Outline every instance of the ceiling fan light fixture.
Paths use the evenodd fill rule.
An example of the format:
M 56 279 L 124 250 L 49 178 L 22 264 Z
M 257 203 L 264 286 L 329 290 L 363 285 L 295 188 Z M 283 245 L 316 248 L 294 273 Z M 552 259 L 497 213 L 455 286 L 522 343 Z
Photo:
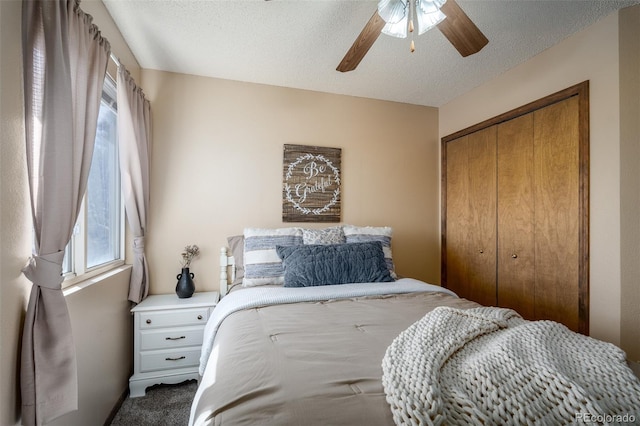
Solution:
M 383 28 L 381 32 L 387 35 L 399 38 L 407 38 L 407 33 L 408 27 L 406 18 L 398 23 L 387 23 Z
M 437 11 L 441 9 L 446 2 L 446 0 L 416 0 L 416 9 L 425 13 L 432 13 Z
M 436 12 L 424 13 L 419 8 L 416 12 L 419 30 L 418 31 L 419 35 L 421 35 L 427 31 L 431 29 L 444 20 L 447 17 L 438 9 L 434 11 Z
M 408 16 L 409 0 L 380 0 L 378 4 L 378 13 L 383 20 L 388 24 L 397 24 L 404 21 L 406 26 L 406 20 Z
M 399 38 L 407 38 L 408 27 L 411 26 L 411 31 L 413 31 L 413 22 L 414 16 L 417 20 L 418 29 L 419 36 L 434 27 L 447 17 L 439 10 L 446 2 L 446 0 L 380 0 L 378 4 L 378 14 L 386 23 L 382 30 L 383 34 Z

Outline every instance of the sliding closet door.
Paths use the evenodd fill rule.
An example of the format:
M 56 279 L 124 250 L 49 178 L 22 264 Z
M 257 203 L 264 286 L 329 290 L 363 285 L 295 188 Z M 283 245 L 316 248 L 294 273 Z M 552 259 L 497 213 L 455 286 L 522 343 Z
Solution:
M 443 162 L 442 283 L 463 297 L 488 305 L 495 305 L 514 309 L 527 319 L 547 319 L 563 323 L 572 330 L 589 334 L 589 118 L 588 82 L 584 82 L 470 127 L 443 138 Z
M 534 111 L 535 189 L 535 231 L 536 282 L 535 291 L 536 317 L 558 321 L 563 323 L 573 330 L 579 330 L 579 280 L 580 254 L 580 221 L 581 215 L 579 203 L 581 191 L 579 148 L 579 102 L 577 96 Z
M 535 223 L 534 180 L 534 114 L 531 113 L 505 122 L 497 126 L 497 176 L 498 194 L 497 198 L 498 212 L 498 293 L 497 300 L 499 306 L 514 309 L 527 319 L 535 319 Z
M 496 305 L 496 130 L 495 126 L 449 142 L 445 145 L 446 153 L 446 220 L 447 225 L 446 238 L 446 286 L 461 296 L 485 305 Z

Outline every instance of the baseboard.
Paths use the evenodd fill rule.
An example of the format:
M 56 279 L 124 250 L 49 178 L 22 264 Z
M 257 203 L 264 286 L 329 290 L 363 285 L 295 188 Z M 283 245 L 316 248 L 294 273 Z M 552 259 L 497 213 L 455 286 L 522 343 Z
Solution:
M 106 420 L 103 426 L 110 426 L 126 398 L 128 397 L 129 391 L 128 386 L 117 401 Z

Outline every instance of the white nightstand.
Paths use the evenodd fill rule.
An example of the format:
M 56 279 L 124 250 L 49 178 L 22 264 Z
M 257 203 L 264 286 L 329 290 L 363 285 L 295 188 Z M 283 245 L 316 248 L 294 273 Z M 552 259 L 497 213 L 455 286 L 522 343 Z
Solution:
M 130 397 L 144 396 L 147 387 L 156 384 L 174 384 L 193 379 L 198 379 L 198 368 L 205 325 L 219 299 L 219 292 L 195 292 L 191 298 L 181 299 L 175 294 L 155 295 L 149 296 L 130 311 L 134 314 L 134 372 L 129 381 Z

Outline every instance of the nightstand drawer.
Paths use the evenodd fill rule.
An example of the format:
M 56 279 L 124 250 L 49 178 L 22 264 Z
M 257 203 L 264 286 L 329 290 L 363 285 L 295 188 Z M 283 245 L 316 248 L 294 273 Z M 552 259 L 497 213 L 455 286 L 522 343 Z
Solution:
M 205 307 L 204 308 L 184 309 L 168 311 L 140 312 L 140 329 L 146 329 L 164 327 L 169 327 L 204 324 L 208 321 L 209 309 Z
M 157 330 L 145 330 L 140 332 L 140 350 L 146 350 L 172 348 L 194 346 L 200 346 L 203 341 L 203 336 L 204 326 L 197 326 L 195 327 L 169 328 Z
M 190 367 L 197 367 L 199 364 L 199 359 L 201 351 L 201 347 L 197 347 L 193 348 L 185 348 L 181 350 L 140 352 L 140 369 L 141 373 L 154 371 L 176 369 Z

